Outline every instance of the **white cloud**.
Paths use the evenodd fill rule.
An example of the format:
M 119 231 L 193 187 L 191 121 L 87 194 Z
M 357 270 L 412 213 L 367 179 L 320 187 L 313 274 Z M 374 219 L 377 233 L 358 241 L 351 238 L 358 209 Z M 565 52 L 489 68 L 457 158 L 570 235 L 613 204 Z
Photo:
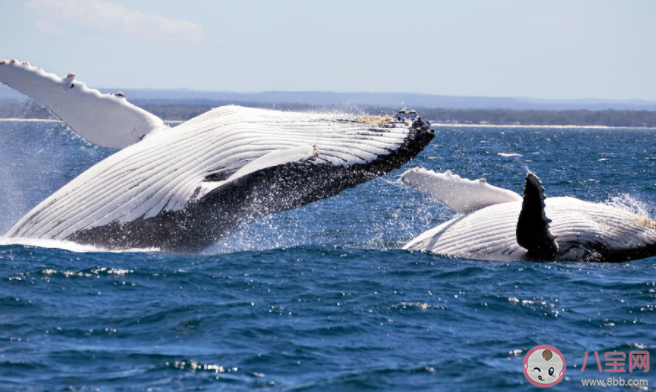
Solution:
M 123 5 L 111 2 L 96 0 L 34 0 L 27 4 L 27 8 L 34 9 L 42 15 L 43 19 L 36 22 L 36 26 L 40 31 L 50 34 L 61 34 L 67 26 L 76 26 L 95 31 L 110 33 L 118 33 L 126 37 L 144 40 L 198 44 L 206 39 L 200 25 L 192 22 L 167 18 L 162 16 L 146 14 L 140 11 L 133 10 Z

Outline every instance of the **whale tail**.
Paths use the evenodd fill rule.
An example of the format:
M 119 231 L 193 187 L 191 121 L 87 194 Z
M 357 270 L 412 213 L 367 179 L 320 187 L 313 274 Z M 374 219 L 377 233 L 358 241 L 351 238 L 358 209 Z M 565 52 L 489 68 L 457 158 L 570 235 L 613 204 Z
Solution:
M 102 94 L 97 90 L 88 88 L 84 83 L 77 80 L 74 73 L 69 73 L 66 77 L 60 78 L 28 63 L 15 60 L 0 60 L 0 82 L 28 96 L 44 105 L 84 139 L 99 146 L 111 148 L 124 148 L 139 141 L 147 134 L 155 130 L 167 128 L 164 122 L 158 117 L 129 103 L 121 92 L 114 94 Z

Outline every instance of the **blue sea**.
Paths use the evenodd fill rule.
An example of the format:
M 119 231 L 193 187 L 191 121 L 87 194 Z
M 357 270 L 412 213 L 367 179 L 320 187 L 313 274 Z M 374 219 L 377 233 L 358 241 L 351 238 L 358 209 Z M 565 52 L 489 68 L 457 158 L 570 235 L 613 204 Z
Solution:
M 17 245 L 4 241 L 0 247 L 0 391 L 235 391 L 265 388 L 284 391 L 538 390 L 522 374 L 522 359 L 534 345 L 549 344 L 561 350 L 567 362 L 565 377 L 553 390 L 591 390 L 582 386 L 581 379 L 614 377 L 648 379 L 650 391 L 656 388 L 656 258 L 615 264 L 502 262 L 466 260 L 399 250 L 406 242 L 456 214 L 429 196 L 403 185 L 398 178 L 403 171 L 420 165 L 440 172 L 448 169 L 469 179 L 486 178 L 489 183 L 521 193 L 526 172 L 533 171 L 543 180 L 548 196 L 568 196 L 613 205 L 656 218 L 656 129 L 483 128 L 439 127 L 431 144 L 404 168 L 334 197 L 262 220 L 198 255 L 161 254 L 156 252 L 111 253 L 88 247 L 55 248 L 48 244 Z M 0 233 L 4 233 L 31 208 L 86 169 L 114 152 L 85 142 L 64 125 L 56 122 L 0 122 Z M 602 358 L 613 350 L 626 355 L 625 373 L 599 373 L 594 351 Z M 649 351 L 649 370 L 628 371 L 630 351 Z M 586 371 L 580 368 L 588 352 Z

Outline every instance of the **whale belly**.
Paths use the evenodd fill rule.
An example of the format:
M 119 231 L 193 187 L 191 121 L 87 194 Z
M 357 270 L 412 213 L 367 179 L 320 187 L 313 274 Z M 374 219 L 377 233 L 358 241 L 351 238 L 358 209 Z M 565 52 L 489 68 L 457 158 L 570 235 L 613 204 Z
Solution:
M 516 230 L 518 218 L 522 205 L 521 201 L 493 205 L 466 215 L 462 215 L 440 225 L 435 228 L 425 232 L 405 246 L 404 249 L 411 250 L 416 250 L 457 257 L 484 260 L 522 260 L 527 251 L 516 242 Z

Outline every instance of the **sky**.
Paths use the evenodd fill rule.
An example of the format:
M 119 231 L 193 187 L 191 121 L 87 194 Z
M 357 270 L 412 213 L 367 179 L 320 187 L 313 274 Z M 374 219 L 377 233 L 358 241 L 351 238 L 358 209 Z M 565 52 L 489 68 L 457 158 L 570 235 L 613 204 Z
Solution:
M 250 92 L 275 91 L 399 92 L 462 96 L 525 97 L 548 99 L 633 99 L 656 100 L 656 0 L 623 0 L 443 1 L 433 0 L 419 1 L 288 1 L 144 0 L 140 1 L 62 0 L 0 0 L 0 58 L 24 60 L 60 76 L 73 72 L 89 86 L 99 88 L 186 88 L 196 90 Z

